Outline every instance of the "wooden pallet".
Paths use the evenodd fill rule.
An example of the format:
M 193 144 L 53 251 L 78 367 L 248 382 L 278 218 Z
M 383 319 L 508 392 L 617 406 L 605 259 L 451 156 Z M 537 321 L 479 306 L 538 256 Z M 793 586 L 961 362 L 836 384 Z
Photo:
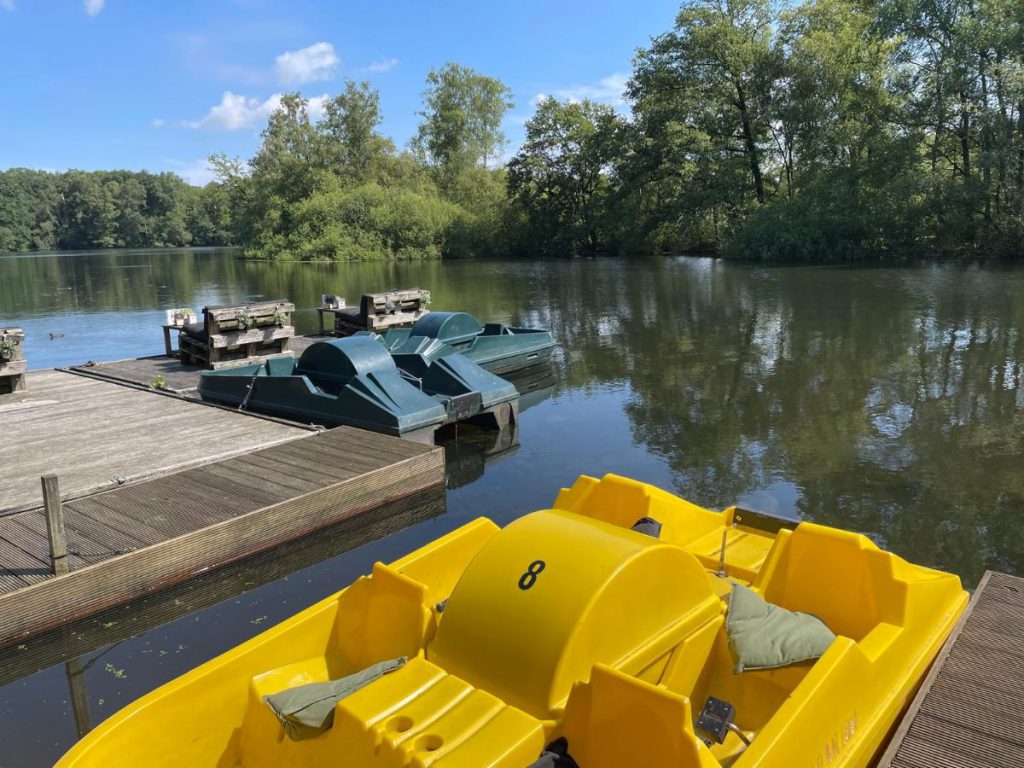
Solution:
M 1024 579 L 991 571 L 985 573 L 967 609 L 939 655 L 878 764 L 878 768 L 1019 768 L 1024 765 Z
M 406 327 L 413 325 L 415 321 L 428 313 L 428 307 L 431 292 L 418 288 L 364 294 L 361 298 L 358 314 L 348 310 L 321 310 L 321 328 L 323 328 L 323 313 L 332 313 L 334 317 L 334 335 L 345 336 L 361 331 L 368 331 L 382 333 L 391 328 Z
M 27 364 L 23 357 L 24 333 L 20 328 L 0 328 L 0 343 L 7 343 L 15 345 L 6 359 L 0 359 L 0 402 L 12 402 L 22 399 L 26 388 L 25 375 L 27 371 Z
M 214 369 L 242 364 L 268 356 L 287 353 L 289 341 L 295 334 L 291 321 L 294 304 L 284 301 L 271 301 L 224 307 L 208 307 L 203 310 L 205 333 L 201 339 L 183 332 L 179 336 L 179 355 L 182 363 Z

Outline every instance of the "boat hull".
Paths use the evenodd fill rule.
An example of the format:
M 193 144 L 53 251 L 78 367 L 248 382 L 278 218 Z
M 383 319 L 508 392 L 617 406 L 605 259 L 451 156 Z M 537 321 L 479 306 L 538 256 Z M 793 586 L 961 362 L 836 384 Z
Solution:
M 904 562 L 862 536 L 808 523 L 775 522 L 735 508 L 713 513 L 641 483 L 608 475 L 601 480 L 582 477 L 547 509 L 521 518 L 502 529 L 481 518 L 392 563 L 375 565 L 371 575 L 137 701 L 98 727 L 60 761 L 60 768 L 122 765 L 269 766 L 347 765 L 357 768 L 524 768 L 556 737 L 566 737 L 575 760 L 588 768 L 619 768 L 623 765 L 686 768 L 813 766 L 868 768 L 963 610 L 967 598 L 957 577 Z M 735 674 L 724 621 L 732 581 L 748 585 L 771 603 L 817 615 L 837 636 L 818 661 Z M 334 680 L 398 656 L 409 658 L 404 667 L 337 701 L 326 729 L 306 741 L 288 738 L 262 697 L 316 681 Z M 735 703 L 735 724 L 752 743 L 748 748 L 733 733 L 708 747 L 694 721 L 711 696 Z M 641 516 L 663 524 L 658 539 L 630 530 Z
M 273 358 L 261 363 L 203 373 L 197 389 L 204 400 L 285 419 L 330 427 L 347 425 L 401 437 L 429 438 L 439 426 L 464 420 L 507 422 L 516 418 L 518 394 L 513 385 L 473 364 L 461 355 L 418 348 L 393 357 L 378 344 L 366 337 L 353 337 L 311 344 L 296 363 L 292 358 Z M 396 365 L 396 359 L 417 372 L 415 377 Z
M 468 313 L 454 312 L 430 312 L 410 328 L 392 329 L 382 335 L 364 334 L 377 339 L 390 351 L 394 352 L 410 339 L 418 337 L 434 339 L 490 372 L 500 375 L 512 374 L 550 363 L 555 340 L 549 330 L 509 327 L 494 323 L 482 325 Z

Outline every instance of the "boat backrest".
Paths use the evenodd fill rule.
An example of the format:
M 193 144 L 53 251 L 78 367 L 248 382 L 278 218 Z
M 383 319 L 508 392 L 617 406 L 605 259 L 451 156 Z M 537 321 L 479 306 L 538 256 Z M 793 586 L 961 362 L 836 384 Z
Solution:
M 692 707 L 689 699 L 677 693 L 649 684 L 604 665 L 596 665 L 588 682 L 576 684 L 567 705 L 563 726 L 572 758 L 588 768 L 620 768 L 624 766 L 670 765 L 679 768 L 697 768 L 714 764 L 707 757 L 707 751 L 694 732 Z
M 562 509 L 629 529 L 641 518 L 650 517 L 662 524 L 661 539 L 684 547 L 710 534 L 720 535 L 723 519 L 722 514 L 704 509 L 655 487 L 627 478 L 607 473 L 601 480 L 581 475 L 571 488 L 562 490 L 553 506 Z
M 379 562 L 374 565 L 371 577 L 362 577 L 340 595 L 333 641 L 338 652 L 356 669 L 362 669 L 385 659 L 416 656 L 423 648 L 432 617 L 427 606 L 427 591 L 424 585 Z
M 864 535 L 807 523 L 801 523 L 787 538 L 777 561 L 757 582 L 766 600 L 791 610 L 809 613 L 821 619 L 833 632 L 860 641 L 881 621 L 888 620 L 898 623 L 905 597 L 900 586 L 893 577 L 892 560 L 894 556 L 881 550 Z
M 305 375 L 319 385 L 323 382 L 343 385 L 358 375 L 384 371 L 396 371 L 395 363 L 385 348 L 371 337 L 365 336 L 355 336 L 312 343 L 302 354 L 295 367 L 295 374 Z
M 482 332 L 483 328 L 476 318 L 466 312 L 441 312 L 433 311 L 414 322 L 409 336 L 423 336 L 438 339 L 448 344 L 457 344 L 472 340 Z

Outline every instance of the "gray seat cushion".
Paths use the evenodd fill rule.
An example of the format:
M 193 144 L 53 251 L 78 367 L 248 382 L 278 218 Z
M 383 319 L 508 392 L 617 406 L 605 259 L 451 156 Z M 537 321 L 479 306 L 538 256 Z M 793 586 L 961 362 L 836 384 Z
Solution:
M 361 671 L 337 680 L 312 683 L 291 688 L 263 697 L 278 719 L 289 737 L 294 740 L 302 740 L 312 738 L 330 728 L 333 724 L 335 706 L 338 701 L 368 685 L 379 678 L 402 667 L 407 662 L 405 657 L 380 662 Z
M 186 335 L 199 341 L 207 341 L 207 336 L 204 322 L 196 322 L 183 326 L 183 331 Z
M 796 612 L 765 602 L 755 591 L 735 584 L 730 596 L 726 623 L 729 645 L 735 661 L 734 672 L 738 674 L 746 670 L 770 669 L 819 658 L 834 640 L 836 636 L 819 618 L 806 613 Z

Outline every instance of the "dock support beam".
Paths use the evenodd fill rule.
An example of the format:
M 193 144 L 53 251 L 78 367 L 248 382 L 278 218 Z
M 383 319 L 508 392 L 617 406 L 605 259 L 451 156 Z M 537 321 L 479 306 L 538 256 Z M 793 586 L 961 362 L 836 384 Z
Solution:
M 41 477 L 42 489 L 46 519 L 52 567 L 54 575 L 58 576 L 69 573 L 68 556 L 62 504 L 60 494 L 58 477 L 54 474 L 48 474 Z

